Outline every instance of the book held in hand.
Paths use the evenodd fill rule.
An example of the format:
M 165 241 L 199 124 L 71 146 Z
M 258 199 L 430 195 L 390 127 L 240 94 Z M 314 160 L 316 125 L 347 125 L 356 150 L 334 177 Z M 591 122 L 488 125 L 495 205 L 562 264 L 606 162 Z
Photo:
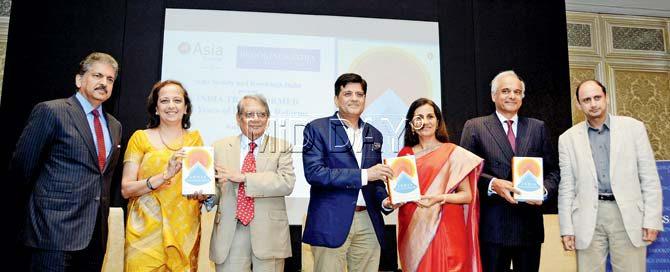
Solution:
M 543 159 L 540 157 L 513 157 L 512 162 L 513 186 L 520 191 L 520 194 L 514 194 L 514 198 L 519 201 L 537 200 L 541 201 L 544 199 L 543 174 Z
M 197 192 L 204 195 L 211 195 L 216 194 L 214 171 L 213 148 L 206 146 L 199 146 L 197 147 L 184 147 L 186 154 L 182 161 L 182 195 L 191 195 Z
M 388 165 L 393 171 L 394 175 L 393 178 L 387 181 L 387 190 L 392 204 L 396 204 L 401 203 L 420 200 L 420 191 L 415 156 L 413 155 L 384 159 L 384 164 Z

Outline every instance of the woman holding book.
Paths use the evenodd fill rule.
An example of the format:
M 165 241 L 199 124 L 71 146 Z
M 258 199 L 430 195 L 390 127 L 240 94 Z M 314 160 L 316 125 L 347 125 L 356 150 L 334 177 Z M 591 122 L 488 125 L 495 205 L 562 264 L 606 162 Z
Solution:
M 484 161 L 469 151 L 449 142 L 446 126 L 439 107 L 431 100 L 421 97 L 412 103 L 406 116 L 407 121 L 404 132 L 404 147 L 397 156 L 414 155 L 416 159 L 420 191 L 422 196 L 421 200 L 404 204 L 399 208 L 398 221 L 399 228 L 398 239 L 398 249 L 403 271 L 481 271 L 478 236 L 479 203 L 476 183 Z
M 147 108 L 150 118 L 147 129 L 137 131 L 131 136 L 125 155 L 121 190 L 123 197 L 129 199 L 126 229 L 125 258 L 125 271 L 196 271 L 200 237 L 200 201 L 203 197 L 182 197 L 181 171 L 181 160 L 184 155 L 183 146 L 203 146 L 203 141 L 198 131 L 189 131 L 192 107 L 188 94 L 180 82 L 171 80 L 155 83 L 147 100 Z

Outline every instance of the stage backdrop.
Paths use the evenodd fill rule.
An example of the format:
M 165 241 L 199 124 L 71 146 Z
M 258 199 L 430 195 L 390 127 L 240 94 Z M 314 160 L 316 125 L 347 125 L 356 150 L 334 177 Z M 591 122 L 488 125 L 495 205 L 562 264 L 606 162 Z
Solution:
M 25 189 L 20 182 L 7 175 L 7 167 L 17 139 L 33 106 L 40 101 L 71 96 L 75 92 L 74 79 L 78 62 L 92 51 L 104 51 L 116 57 L 121 66 L 112 99 L 103 106 L 123 123 L 123 147 L 134 130 L 145 128 L 147 117 L 145 106 L 146 96 L 152 84 L 161 79 L 164 21 L 167 8 L 226 10 L 362 17 L 437 22 L 439 31 L 440 95 L 451 138 L 458 142 L 463 123 L 469 118 L 492 113 L 494 107 L 491 101 L 489 82 L 494 75 L 503 70 L 514 69 L 525 79 L 527 89 L 521 114 L 545 120 L 551 130 L 554 143 L 559 134 L 570 126 L 570 111 L 567 45 L 564 1 L 502 0 L 478 1 L 436 0 L 370 0 L 316 1 L 294 0 L 279 1 L 159 0 L 135 0 L 100 2 L 83 0 L 61 1 L 26 1 L 13 1 L 11 16 L 0 114 L 3 118 L 5 143 L 0 152 L 0 177 L 7 183 L 6 208 L 11 229 L 4 235 L 15 244 L 11 247 L 20 249 L 18 240 L 24 209 Z M 391 226 L 388 231 L 390 249 L 382 256 L 382 270 L 393 270 L 396 264 L 394 237 L 395 228 Z M 125 206 L 125 201 L 120 197 L 119 188 L 121 167 L 117 167 L 113 199 L 116 206 Z M 294 258 L 300 259 L 300 226 L 292 226 Z M 16 258 L 25 256 L 17 249 L 8 256 L 18 265 L 25 262 Z M 287 270 L 295 270 L 299 261 L 289 260 Z

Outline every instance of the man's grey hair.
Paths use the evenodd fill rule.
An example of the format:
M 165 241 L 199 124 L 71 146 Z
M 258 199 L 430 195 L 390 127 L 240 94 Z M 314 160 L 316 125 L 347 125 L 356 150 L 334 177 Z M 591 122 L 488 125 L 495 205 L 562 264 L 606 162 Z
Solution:
M 512 75 L 516 77 L 521 83 L 521 89 L 522 93 L 521 97 L 523 98 L 525 95 L 525 84 L 523 80 L 512 70 L 508 70 L 499 73 L 494 77 L 490 84 L 491 88 L 491 95 L 495 95 L 496 91 L 498 90 L 499 84 L 500 83 L 498 83 L 500 79 L 506 76 Z
M 119 75 L 118 74 L 118 70 L 119 66 L 116 60 L 110 55 L 105 53 L 97 52 L 90 53 L 85 59 L 80 62 L 78 74 L 83 75 L 96 63 L 102 63 L 110 65 L 115 71 L 115 76 Z
M 252 99 L 257 101 L 263 105 L 265 109 L 268 116 L 269 117 L 270 116 L 270 112 L 267 100 L 262 94 L 252 94 L 250 95 L 246 95 L 240 99 L 237 105 L 237 115 L 240 116 L 243 114 L 242 102 L 246 99 Z

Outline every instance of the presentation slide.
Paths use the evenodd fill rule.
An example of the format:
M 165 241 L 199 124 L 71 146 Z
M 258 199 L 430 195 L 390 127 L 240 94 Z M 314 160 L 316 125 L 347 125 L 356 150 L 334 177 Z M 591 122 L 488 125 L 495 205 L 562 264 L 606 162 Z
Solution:
M 166 9 L 162 66 L 162 79 L 174 79 L 182 82 L 188 91 L 193 105 L 192 128 L 200 131 L 206 144 L 211 144 L 219 138 L 241 134 L 235 118 L 237 102 L 246 94 L 262 94 L 267 98 L 271 114 L 266 134 L 287 140 L 293 147 L 293 162 L 297 179 L 294 191 L 287 201 L 290 224 L 301 224 L 309 199 L 309 184 L 305 181 L 301 156 L 304 126 L 311 120 L 332 115 L 337 110 L 334 103 L 334 82 L 340 74 L 351 72 L 360 74 L 367 82 L 366 108 L 362 118 L 380 130 L 384 135 L 383 157 L 394 157 L 402 146 L 404 118 L 410 103 L 417 98 L 426 97 L 441 103 L 439 39 L 437 22 L 379 19 L 366 18 L 210 10 Z

